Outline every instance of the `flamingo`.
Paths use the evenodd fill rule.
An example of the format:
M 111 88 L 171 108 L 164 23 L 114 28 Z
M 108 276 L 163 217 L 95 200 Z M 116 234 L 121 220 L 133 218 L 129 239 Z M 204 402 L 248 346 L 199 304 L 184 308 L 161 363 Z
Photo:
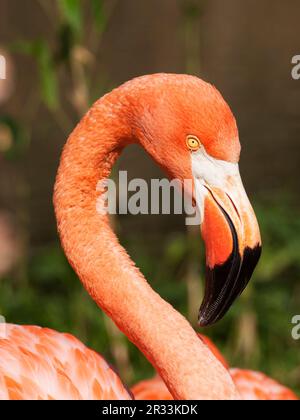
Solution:
M 239 369 L 229 369 L 229 365 L 212 341 L 208 337 L 199 334 L 199 338 L 207 345 L 210 350 L 226 369 L 228 369 L 242 400 L 298 400 L 297 396 L 289 389 L 263 374 L 263 373 Z M 172 396 L 158 374 L 154 378 L 142 381 L 133 386 L 131 390 L 136 400 L 173 400 Z
M 261 239 L 256 218 L 243 186 L 239 173 L 240 143 L 235 119 L 229 107 L 215 87 L 193 76 L 169 74 L 156 74 L 133 79 L 106 95 L 95 103 L 70 136 L 64 148 L 58 171 L 54 193 L 54 205 L 61 242 L 68 260 L 92 298 L 148 359 L 162 378 L 174 399 L 238 399 L 239 395 L 228 372 L 201 341 L 187 320 L 153 290 L 120 244 L 110 225 L 108 215 L 100 211 L 97 204 L 104 191 L 98 189 L 99 181 L 107 179 L 116 160 L 128 144 L 139 143 L 171 178 L 179 179 L 185 189 L 184 179 L 194 180 L 194 188 L 187 188 L 195 203 L 201 216 L 201 229 L 206 247 L 206 287 L 204 299 L 199 314 L 200 326 L 209 326 L 221 319 L 246 286 L 258 261 L 261 250 Z M 128 399 L 132 397 L 118 377 L 105 361 L 73 337 L 37 327 L 7 325 L 6 337 L 0 341 L 0 386 L 2 398 L 21 399 Z

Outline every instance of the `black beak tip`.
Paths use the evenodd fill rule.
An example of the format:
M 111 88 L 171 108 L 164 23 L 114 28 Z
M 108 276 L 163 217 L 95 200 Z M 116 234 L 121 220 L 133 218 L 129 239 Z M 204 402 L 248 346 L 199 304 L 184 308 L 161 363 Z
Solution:
M 198 323 L 201 328 L 204 328 L 212 326 L 214 323 L 215 322 L 211 322 L 208 317 L 204 314 L 201 313 L 201 310 L 199 313 Z
M 233 252 L 232 254 L 224 264 L 214 267 L 213 269 L 207 268 L 206 273 L 206 286 L 204 299 L 199 312 L 198 322 L 201 327 L 207 327 L 211 326 L 223 318 L 234 302 L 242 293 L 246 287 L 260 258 L 261 252 L 261 245 L 258 245 L 252 249 L 246 247 L 242 259 L 238 252 Z
M 210 306 L 208 301 L 204 304 L 206 305 L 202 305 L 199 312 L 198 320 L 198 324 L 201 328 L 205 328 L 210 327 L 217 323 L 225 314 L 227 310 L 222 310 L 218 307 L 214 307 L 214 305 Z

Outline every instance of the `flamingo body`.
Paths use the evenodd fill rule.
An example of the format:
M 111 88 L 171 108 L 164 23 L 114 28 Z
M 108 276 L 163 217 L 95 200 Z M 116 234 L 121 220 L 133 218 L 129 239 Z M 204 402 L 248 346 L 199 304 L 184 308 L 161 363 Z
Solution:
M 270 400 L 268 401 L 277 400 L 298 400 L 297 396 L 288 388 L 280 384 L 276 381 L 268 377 L 260 372 L 256 372 L 248 370 L 235 369 L 231 369 L 230 372 L 234 382 L 241 396 L 245 400 Z
M 166 386 L 158 374 L 152 378 L 147 380 L 140 381 L 140 382 L 133 386 L 131 390 L 136 400 L 163 400 L 161 401 L 168 400 L 173 400 L 172 396 L 168 390 Z
M 212 341 L 206 336 L 198 334 L 199 338 L 205 343 L 217 359 L 222 363 L 225 368 L 229 370 L 230 374 L 242 400 L 298 400 L 297 396 L 289 389 L 263 374 L 263 373 L 239 369 L 230 369 L 226 360 Z M 172 400 L 173 398 L 162 380 L 157 374 L 154 378 L 142 381 L 137 384 L 132 388 L 132 392 L 136 400 Z
M 84 346 L 81 342 L 71 335 L 59 333 L 49 329 L 45 329 L 33 326 L 24 326 L 6 325 L 6 337 L 0 340 L 0 400 L 8 400 L 127 400 L 131 399 L 129 392 L 125 389 L 116 373 L 100 355 Z
M 297 396 L 289 389 L 263 374 L 259 372 L 237 369 L 231 369 L 230 372 L 233 380 L 242 400 L 271 400 L 298 400 Z M 136 400 L 174 400 L 164 383 L 159 376 L 155 376 L 154 378 L 140 382 L 132 388 L 132 392 Z

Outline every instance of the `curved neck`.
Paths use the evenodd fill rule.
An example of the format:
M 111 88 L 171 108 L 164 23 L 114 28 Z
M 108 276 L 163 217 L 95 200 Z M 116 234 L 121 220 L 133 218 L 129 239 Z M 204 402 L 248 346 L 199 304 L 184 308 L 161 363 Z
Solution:
M 175 399 L 231 399 L 236 397 L 236 392 L 229 375 L 201 341 L 187 321 L 155 292 L 151 288 L 119 243 L 109 224 L 108 218 L 96 212 L 96 202 L 99 194 L 96 190 L 99 180 L 108 177 L 115 161 L 126 144 L 133 141 L 128 107 L 120 105 L 121 99 L 116 91 L 95 104 L 70 136 L 63 153 L 56 182 L 54 201 L 59 231 L 64 249 L 69 260 L 86 288 L 94 300 L 113 320 L 119 328 L 145 355 L 161 375 Z

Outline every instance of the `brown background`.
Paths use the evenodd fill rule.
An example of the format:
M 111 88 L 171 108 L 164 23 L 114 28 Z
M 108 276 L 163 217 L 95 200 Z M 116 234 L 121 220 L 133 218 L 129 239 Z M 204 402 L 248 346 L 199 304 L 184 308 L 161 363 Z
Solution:
M 184 72 L 190 68 L 217 86 L 228 101 L 237 117 L 243 149 L 241 170 L 247 189 L 251 195 L 266 195 L 286 191 L 297 197 L 299 190 L 300 82 L 291 79 L 291 57 L 300 53 L 300 2 L 296 0 L 281 1 L 277 0 L 210 0 L 202 3 L 202 11 L 191 31 L 187 32 L 184 28 L 183 2 L 172 0 L 118 0 L 108 28 L 105 33 L 97 59 L 95 71 L 103 75 L 105 90 L 137 75 L 158 72 Z M 55 173 L 61 149 L 66 139 L 61 130 L 49 118 L 45 109 L 40 106 L 33 126 L 30 153 L 16 164 L 0 161 L 0 205 L 14 211 L 17 205 L 16 177 L 23 177 L 31 184 L 30 207 L 30 219 L 33 240 L 40 242 L 54 238 L 55 233 L 51 197 Z M 34 0 L 0 0 L 0 45 L 6 46 L 20 39 L 36 37 L 47 34 L 51 43 L 52 30 L 51 25 Z M 22 119 L 23 112 L 31 107 L 30 93 L 36 81 L 36 71 L 31 61 L 19 55 L 13 55 L 16 83 L 14 94 L 1 110 Z M 152 177 L 160 176 L 160 172 L 143 152 L 134 148 L 125 152 L 121 162 L 121 168 L 128 169 L 132 176 Z M 153 223 L 149 217 L 143 229 L 172 229 L 182 224 L 177 218 L 155 217 Z M 190 43 L 197 61 L 188 66 L 186 35 L 195 39 Z M 94 86 L 95 92 L 102 93 L 103 87 Z

